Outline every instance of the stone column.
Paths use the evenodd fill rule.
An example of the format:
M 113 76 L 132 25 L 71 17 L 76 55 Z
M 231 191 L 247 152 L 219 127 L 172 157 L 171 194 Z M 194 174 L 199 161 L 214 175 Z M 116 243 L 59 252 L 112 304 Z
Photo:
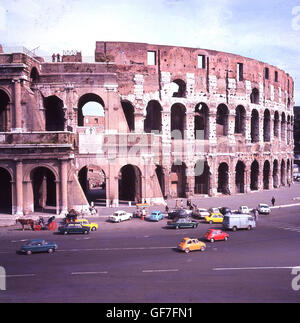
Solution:
M 68 161 L 66 160 L 61 160 L 61 214 L 64 215 L 68 212 L 68 189 L 67 191 L 68 185 L 67 175 L 68 169 Z
M 21 132 L 22 130 L 22 117 L 21 98 L 21 81 L 19 80 L 14 80 L 14 103 L 15 119 L 14 126 L 12 129 L 12 131 L 17 132 Z
M 16 210 L 16 215 L 21 216 L 23 215 L 23 165 L 22 161 L 18 160 L 16 162 L 16 199 L 17 203 Z

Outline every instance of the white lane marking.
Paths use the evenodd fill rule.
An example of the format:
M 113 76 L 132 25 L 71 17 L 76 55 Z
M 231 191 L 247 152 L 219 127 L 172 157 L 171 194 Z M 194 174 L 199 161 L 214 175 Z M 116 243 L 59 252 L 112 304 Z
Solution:
M 17 274 L 13 275 L 0 275 L 1 279 L 3 277 L 7 278 L 11 278 L 24 277 L 32 277 L 37 275 L 35 274 Z
M 152 270 L 142 270 L 143 273 L 148 273 L 163 272 L 177 272 L 180 270 L 178 269 L 156 269 Z
M 228 271 L 233 270 L 231 271 L 238 270 L 266 270 L 283 269 L 292 269 L 300 266 L 277 266 L 279 267 L 273 266 L 275 267 L 241 267 L 223 268 L 213 268 L 214 271 Z
M 102 272 L 72 272 L 71 275 L 91 275 L 104 274 L 108 274 L 108 272 L 104 271 Z
M 86 249 L 61 249 L 56 251 L 61 252 L 70 252 L 87 251 L 107 251 L 126 250 L 147 250 L 166 249 L 170 249 L 175 248 L 174 246 L 170 246 L 168 247 L 137 247 L 119 248 L 104 248 Z

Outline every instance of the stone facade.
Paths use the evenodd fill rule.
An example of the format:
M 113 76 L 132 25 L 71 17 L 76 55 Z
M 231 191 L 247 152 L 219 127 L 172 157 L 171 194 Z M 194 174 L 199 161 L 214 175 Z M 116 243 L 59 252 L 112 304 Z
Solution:
M 0 200 L 0 208 L 6 212 L 19 215 L 31 213 L 52 206 L 58 214 L 65 214 L 69 208 L 86 209 L 91 198 L 87 185 L 87 170 L 100 168 L 105 180 L 101 193 L 106 205 L 119 205 L 120 201 L 146 201 L 152 203 L 163 203 L 165 198 L 176 198 L 209 195 L 244 193 L 287 185 L 292 180 L 293 150 L 293 122 L 294 88 L 293 79 L 283 71 L 268 64 L 236 55 L 209 50 L 122 42 L 96 42 L 95 63 L 85 63 L 79 58 L 50 63 L 24 53 L 0 54 L 0 187 L 7 192 Z M 91 100 L 104 108 L 104 124 L 89 126 L 83 120 L 82 107 Z

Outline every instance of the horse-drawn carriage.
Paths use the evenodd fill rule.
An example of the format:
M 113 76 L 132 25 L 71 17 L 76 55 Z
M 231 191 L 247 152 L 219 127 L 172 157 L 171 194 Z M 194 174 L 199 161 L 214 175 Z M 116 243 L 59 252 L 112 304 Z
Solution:
M 22 230 L 24 231 L 26 225 L 30 226 L 33 231 L 47 230 L 54 231 L 56 230 L 57 226 L 56 222 L 55 221 L 55 216 L 52 216 L 46 220 L 43 217 L 39 216 L 41 217 L 21 218 L 18 219 L 17 218 L 16 223 L 20 223 L 22 226 Z

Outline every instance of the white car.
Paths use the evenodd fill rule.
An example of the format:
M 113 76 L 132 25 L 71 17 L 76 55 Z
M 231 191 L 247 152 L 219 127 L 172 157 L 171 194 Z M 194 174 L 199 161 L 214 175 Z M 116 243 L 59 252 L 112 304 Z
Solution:
M 207 216 L 210 216 L 210 214 L 207 209 L 199 208 L 200 209 L 196 209 L 193 213 L 194 216 L 200 218 L 200 219 L 204 219 L 206 215 Z
M 261 214 L 269 214 L 271 211 L 270 207 L 268 206 L 270 205 L 260 203 L 257 208 L 257 209 L 260 215 Z
M 109 217 L 109 220 L 113 222 L 119 222 L 129 220 L 133 217 L 133 214 L 131 213 L 129 213 L 125 211 L 120 210 L 120 211 L 113 212 L 115 213 Z
M 239 213 L 244 214 L 250 214 L 250 212 L 248 206 L 240 206 L 238 210 Z

